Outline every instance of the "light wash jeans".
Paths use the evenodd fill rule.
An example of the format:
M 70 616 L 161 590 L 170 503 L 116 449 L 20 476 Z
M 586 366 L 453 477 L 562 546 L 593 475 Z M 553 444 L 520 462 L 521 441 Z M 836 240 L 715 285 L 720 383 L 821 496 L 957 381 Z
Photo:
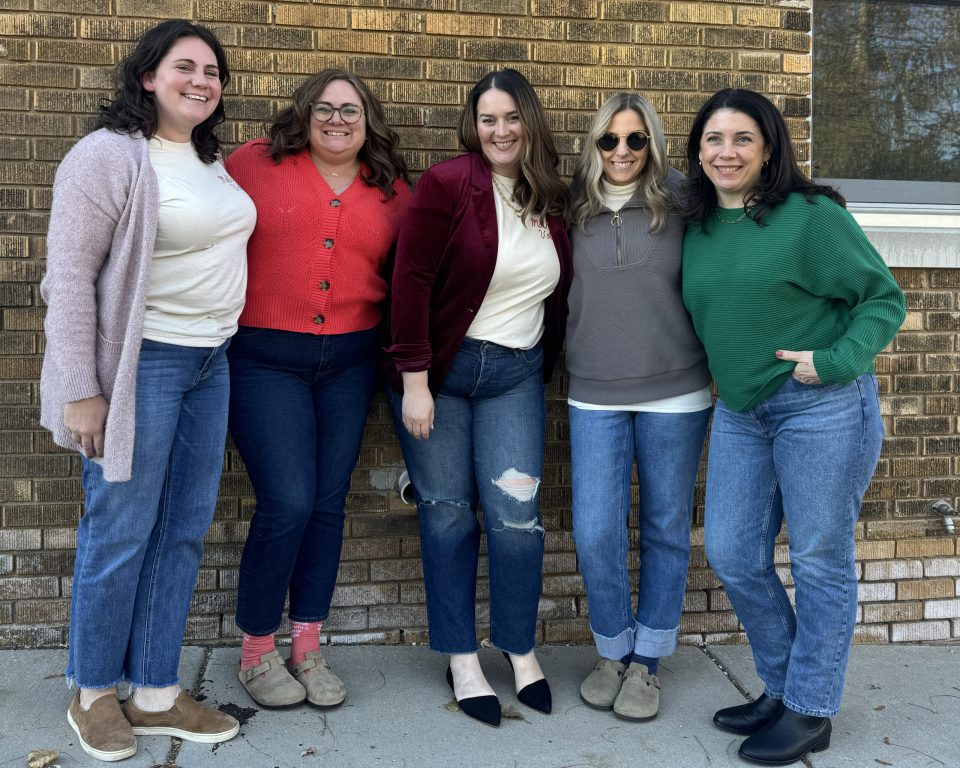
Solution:
M 322 336 L 278 330 L 240 327 L 228 353 L 231 377 L 230 429 L 256 492 L 256 505 L 240 564 L 236 625 L 247 633 L 260 636 L 274 632 L 279 626 L 288 589 L 290 594 L 289 619 L 308 623 L 328 617 L 340 561 L 347 496 L 375 386 L 379 329 Z
M 591 628 L 600 656 L 618 660 L 631 652 L 656 659 L 671 654 L 676 644 L 688 570 L 693 491 L 711 409 L 688 413 L 663 413 L 584 409 L 571 406 L 569 410 L 573 497 L 573 530 L 579 566 L 587 592 Z M 638 604 L 634 614 L 627 563 L 629 550 L 628 521 L 631 506 L 630 483 L 634 459 L 637 465 L 639 489 L 639 545 Z
M 416 440 L 405 430 L 400 419 L 401 397 L 390 391 L 390 401 L 398 434 L 417 503 L 428 614 L 430 648 L 443 653 L 476 653 L 476 583 L 481 533 L 477 517 L 478 497 L 483 507 L 483 523 L 487 538 L 492 644 L 512 654 L 525 654 L 534 648 L 541 580 L 544 538 L 538 502 L 543 463 L 545 410 L 541 344 L 529 350 L 513 350 L 490 342 L 465 339 L 435 401 L 435 427 L 428 440 Z
M 781 699 L 788 708 L 809 716 L 830 717 L 838 713 L 857 608 L 857 577 L 854 556 L 854 528 L 861 502 L 879 459 L 883 434 L 875 377 L 866 373 L 849 384 L 808 386 L 790 378 L 760 405 L 735 413 L 718 400 L 711 432 L 708 467 L 705 530 L 707 557 L 722 583 L 747 634 L 758 673 L 769 697 Z M 792 607 L 774 567 L 774 544 L 784 519 L 787 525 L 796 607 Z
M 131 480 L 123 482 L 105 482 L 99 464 L 85 459 L 82 473 L 87 505 L 79 525 L 72 592 L 68 679 L 82 688 L 108 688 L 124 679 L 139 687 L 163 687 L 177 683 L 180 652 L 189 609 L 202 554 L 204 537 L 213 517 L 222 467 L 226 433 L 229 383 L 226 355 L 227 342 L 217 348 L 189 347 L 142 340 L 137 376 L 135 438 Z

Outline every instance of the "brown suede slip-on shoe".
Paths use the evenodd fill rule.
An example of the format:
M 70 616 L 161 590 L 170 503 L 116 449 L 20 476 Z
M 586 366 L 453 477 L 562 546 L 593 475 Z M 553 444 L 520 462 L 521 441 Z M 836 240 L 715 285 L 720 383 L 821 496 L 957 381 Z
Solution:
M 123 713 L 130 724 L 135 735 L 167 735 L 194 742 L 215 743 L 232 739 L 239 731 L 239 722 L 234 718 L 220 711 L 200 705 L 185 691 L 181 691 L 170 709 L 162 712 L 146 712 L 138 708 L 132 695 L 124 702 Z
M 137 743 L 133 730 L 124 716 L 116 695 L 105 696 L 95 701 L 87 711 L 82 708 L 79 701 L 80 690 L 76 689 L 67 712 L 67 720 L 77 735 L 83 750 L 92 756 L 102 761 L 117 761 L 133 756 L 137 751 Z

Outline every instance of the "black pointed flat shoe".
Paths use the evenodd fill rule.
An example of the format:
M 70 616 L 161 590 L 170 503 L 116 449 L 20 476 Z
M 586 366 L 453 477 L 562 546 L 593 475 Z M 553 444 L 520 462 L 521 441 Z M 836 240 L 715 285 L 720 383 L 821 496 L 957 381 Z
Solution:
M 518 699 L 521 703 L 545 714 L 550 714 L 552 711 L 552 694 L 548 682 L 544 677 L 525 686 L 517 692 Z M 513 669 L 512 660 L 507 652 L 501 652 Z
M 743 742 L 738 751 L 739 756 L 745 760 L 762 765 L 777 766 L 789 765 L 800 760 L 809 752 L 819 752 L 829 748 L 832 729 L 831 719 L 824 717 L 817 717 L 804 715 L 784 707 L 779 716 Z
M 459 707 L 466 715 L 492 727 L 498 727 L 501 722 L 501 708 L 498 698 L 494 695 L 486 695 L 484 696 L 470 697 L 456 700 Z M 448 666 L 446 673 L 446 679 L 451 689 L 455 693 L 451 668 Z
M 722 709 L 716 712 L 713 718 L 714 723 L 725 730 L 740 734 L 754 734 L 778 716 L 784 708 L 781 700 L 768 697 L 763 693 L 759 698 L 746 704 Z

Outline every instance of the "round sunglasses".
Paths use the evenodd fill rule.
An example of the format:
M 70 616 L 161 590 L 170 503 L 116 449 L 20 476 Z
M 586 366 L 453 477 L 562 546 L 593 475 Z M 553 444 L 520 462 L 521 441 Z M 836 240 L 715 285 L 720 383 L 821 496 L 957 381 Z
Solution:
M 596 144 L 599 149 L 603 151 L 610 151 L 614 150 L 619 146 L 621 138 L 625 138 L 627 146 L 631 151 L 639 151 L 645 148 L 649 142 L 649 136 L 645 133 L 638 130 L 630 133 L 623 137 L 613 133 L 605 133 L 596 140 Z

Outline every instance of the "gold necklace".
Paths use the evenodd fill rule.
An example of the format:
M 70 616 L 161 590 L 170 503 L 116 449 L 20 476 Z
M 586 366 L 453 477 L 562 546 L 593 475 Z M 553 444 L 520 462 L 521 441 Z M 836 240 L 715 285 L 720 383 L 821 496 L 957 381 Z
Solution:
M 737 218 L 731 220 L 727 219 L 723 219 L 720 214 L 720 210 L 718 207 L 715 211 L 716 217 L 719 223 L 726 224 L 737 224 L 744 220 L 748 216 L 748 212 L 746 208 Z
M 514 201 L 512 191 L 508 190 L 498 179 L 496 175 L 491 174 L 495 190 L 501 199 L 516 215 L 522 219 L 523 215 L 523 208 L 519 207 Z

